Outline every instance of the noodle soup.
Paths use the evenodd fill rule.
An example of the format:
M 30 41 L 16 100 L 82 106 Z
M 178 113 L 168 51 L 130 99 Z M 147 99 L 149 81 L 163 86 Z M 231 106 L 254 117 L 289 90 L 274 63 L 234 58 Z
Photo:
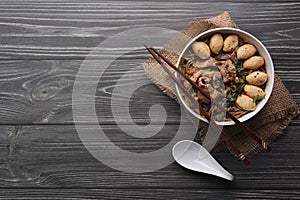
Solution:
M 274 73 L 272 61 L 267 51 L 259 41 L 249 34 L 243 31 L 237 29 L 223 28 L 219 29 L 214 29 L 201 34 L 195 38 L 189 43 L 181 54 L 177 66 L 198 85 L 209 93 L 211 97 L 215 99 L 229 111 L 233 115 L 241 121 L 244 121 L 253 116 L 263 107 L 271 93 L 274 77 Z M 181 78 L 186 88 L 192 93 L 194 97 L 216 121 L 224 125 L 229 125 L 234 123 L 229 119 L 215 106 L 211 104 L 209 99 L 195 89 L 182 77 Z M 181 100 L 188 110 L 200 119 L 207 121 L 200 115 L 198 110 L 192 110 L 189 100 L 184 97 L 177 88 Z

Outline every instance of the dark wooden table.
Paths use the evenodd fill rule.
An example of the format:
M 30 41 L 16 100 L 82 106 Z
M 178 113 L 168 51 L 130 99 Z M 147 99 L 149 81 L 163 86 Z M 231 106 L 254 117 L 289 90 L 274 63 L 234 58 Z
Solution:
M 0 199 L 99 199 L 186 199 L 300 199 L 300 122 L 299 117 L 294 120 L 281 137 L 272 144 L 273 153 L 262 152 L 250 160 L 252 164 L 247 168 L 227 152 L 215 154 L 216 159 L 236 177 L 235 181 L 231 182 L 186 170 L 175 163 L 154 172 L 138 174 L 125 173 L 109 168 L 91 156 L 82 143 L 75 128 L 72 113 L 72 90 L 77 71 L 89 52 L 101 42 L 117 33 L 135 28 L 148 27 L 158 27 L 181 31 L 193 18 L 208 18 L 226 11 L 230 13 L 234 21 L 243 29 L 257 36 L 268 48 L 273 58 L 276 72 L 281 78 L 299 105 L 300 101 L 299 85 L 300 41 L 300 1 L 283 0 L 246 2 L 235 0 L 227 1 L 186 1 L 173 0 L 164 3 L 156 0 L 129 1 L 29 0 L 6 0 L 0 2 L 0 124 Z M 152 83 L 136 91 L 130 116 L 141 126 L 149 123 L 148 106 L 141 106 L 141 102 L 150 102 L 162 103 L 168 112 L 167 128 L 158 137 L 139 142 L 117 136 L 112 139 L 116 144 L 128 150 L 137 151 L 145 149 L 151 151 L 170 141 L 170 133 L 178 127 L 179 118 L 178 105 L 160 91 Z M 116 125 L 110 107 L 111 93 L 117 81 L 125 71 L 141 64 L 148 56 L 147 52 L 141 49 L 124 55 L 111 64 L 98 86 L 96 104 L 98 118 L 107 135 L 118 133 L 120 129 Z M 141 67 L 128 82 L 138 82 L 146 79 Z M 80 124 L 89 124 L 90 113 L 85 113 L 81 121 L 75 121 Z M 110 55 L 102 55 L 102 59 L 109 59 Z M 126 125 L 128 119 L 124 118 L 122 122 Z M 125 106 L 120 102 L 119 107 Z

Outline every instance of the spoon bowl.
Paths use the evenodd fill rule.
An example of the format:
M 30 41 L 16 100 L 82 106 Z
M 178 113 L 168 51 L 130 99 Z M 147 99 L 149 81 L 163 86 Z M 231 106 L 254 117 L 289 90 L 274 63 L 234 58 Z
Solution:
M 216 176 L 232 181 L 234 178 L 234 176 L 224 169 L 211 155 L 203 146 L 193 141 L 188 140 L 184 140 L 175 144 L 172 150 L 172 154 L 177 163 L 186 168 L 195 171 L 213 175 Z

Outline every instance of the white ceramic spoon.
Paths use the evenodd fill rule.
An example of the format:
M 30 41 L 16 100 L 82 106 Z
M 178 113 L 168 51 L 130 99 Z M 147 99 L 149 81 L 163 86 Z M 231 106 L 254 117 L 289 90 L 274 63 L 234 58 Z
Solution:
M 193 141 L 188 140 L 184 140 L 175 144 L 172 151 L 173 156 L 177 163 L 186 168 L 191 170 L 200 172 L 213 175 L 232 181 L 234 178 L 234 176 L 224 169 L 211 155 L 204 147 L 197 143 Z

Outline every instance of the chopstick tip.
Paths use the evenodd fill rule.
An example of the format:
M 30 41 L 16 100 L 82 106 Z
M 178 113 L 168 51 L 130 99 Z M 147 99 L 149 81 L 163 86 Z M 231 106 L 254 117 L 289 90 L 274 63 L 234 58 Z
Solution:
M 265 150 L 269 152 L 273 151 L 272 150 L 270 146 L 269 146 L 267 142 L 263 141 L 262 140 L 262 145 Z
M 243 161 L 243 162 L 246 166 L 250 165 L 250 163 L 247 158 L 247 156 L 242 153 L 240 153 L 238 157 L 239 160 Z
M 250 164 L 250 162 L 246 159 L 244 159 L 243 162 L 245 165 L 245 166 L 249 166 Z

